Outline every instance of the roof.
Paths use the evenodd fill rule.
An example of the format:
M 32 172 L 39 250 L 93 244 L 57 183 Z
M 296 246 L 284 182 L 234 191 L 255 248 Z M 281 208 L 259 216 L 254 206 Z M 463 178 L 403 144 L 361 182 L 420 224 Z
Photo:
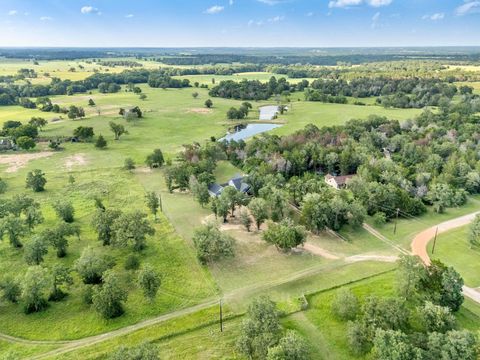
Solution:
M 215 183 L 208 185 L 208 190 L 210 194 L 217 196 L 219 196 L 222 192 L 223 191 L 223 187 L 220 185 L 216 183 Z
M 335 176 L 329 174 L 325 176 L 325 179 L 328 180 L 332 179 L 339 185 L 345 185 L 348 180 L 354 177 L 354 175 Z
M 229 180 L 228 184 L 234 187 L 238 190 L 240 190 L 241 186 L 243 182 L 243 177 L 241 176 L 236 175 L 236 176 Z

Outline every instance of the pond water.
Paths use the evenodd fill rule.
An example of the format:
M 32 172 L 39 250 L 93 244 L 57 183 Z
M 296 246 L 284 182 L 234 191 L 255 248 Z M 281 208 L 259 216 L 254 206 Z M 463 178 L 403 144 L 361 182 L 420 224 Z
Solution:
M 237 141 L 246 139 L 252 136 L 283 126 L 279 124 L 263 123 L 256 123 L 254 124 L 240 125 L 236 126 L 234 132 L 228 134 L 224 137 L 218 140 L 222 141 L 226 140 L 229 141 L 233 140 Z
M 264 120 L 262 121 L 269 120 L 273 120 L 277 114 L 278 112 L 278 106 L 264 106 L 259 108 L 260 115 L 259 116 L 259 120 Z

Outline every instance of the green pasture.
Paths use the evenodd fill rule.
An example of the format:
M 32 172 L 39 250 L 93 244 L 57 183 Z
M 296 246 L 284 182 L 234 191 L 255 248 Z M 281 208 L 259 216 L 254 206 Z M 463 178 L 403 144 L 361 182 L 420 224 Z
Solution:
M 476 287 L 480 287 L 480 248 L 471 246 L 468 239 L 470 227 L 469 225 L 446 232 L 438 235 L 434 251 L 432 255 L 433 242 L 430 242 L 428 248 L 430 256 L 435 259 L 436 258 L 449 265 L 452 266 L 461 274 L 465 281 L 466 285 L 476 288 Z

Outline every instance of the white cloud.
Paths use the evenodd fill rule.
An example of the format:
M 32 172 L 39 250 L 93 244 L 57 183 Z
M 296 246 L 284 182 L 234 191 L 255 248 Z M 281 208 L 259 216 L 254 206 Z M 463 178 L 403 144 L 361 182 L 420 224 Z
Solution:
M 367 2 L 370 6 L 377 7 L 387 6 L 391 4 L 394 1 L 392 0 L 367 0 Z
M 331 0 L 329 3 L 329 8 L 344 8 L 352 6 L 360 5 L 361 4 L 363 0 Z
M 314 16 L 314 12 L 309 12 L 305 15 L 308 17 L 310 17 Z
M 286 2 L 285 0 L 257 0 L 257 1 L 271 6 Z
M 276 16 L 267 20 L 269 21 L 267 22 L 276 23 L 283 21 L 285 18 L 285 16 Z
M 18 14 L 18 11 L 16 10 L 10 10 L 8 13 L 9 16 L 14 16 Z
M 382 13 L 378 12 L 374 14 L 372 18 L 372 22 L 371 26 L 373 30 L 374 29 L 378 27 L 379 26 L 379 22 L 381 14 Z
M 53 18 L 48 16 L 44 16 L 40 17 L 40 20 L 43 21 L 49 21 L 53 20 Z
M 364 4 L 364 3 L 372 7 L 379 7 L 386 6 L 390 5 L 393 1 L 394 0 L 330 0 L 328 4 L 329 8 L 347 8 Z
M 229 5 L 232 6 L 234 5 L 234 0 L 229 0 Z
M 205 13 L 210 14 L 216 14 L 222 12 L 224 10 L 224 6 L 214 5 L 206 10 Z
M 96 14 L 101 15 L 101 13 L 98 8 L 97 8 L 90 6 L 83 6 L 80 11 L 81 11 L 82 14 Z
M 480 1 L 477 1 L 465 0 L 465 3 L 455 9 L 455 14 L 458 16 L 462 16 L 473 13 L 477 13 L 480 12 Z
M 129 14 L 125 15 L 125 18 L 132 18 L 135 16 L 132 14 Z
M 428 14 L 423 16 L 422 19 L 425 20 L 437 21 L 442 20 L 445 18 L 445 14 L 443 13 L 436 13 L 434 14 L 428 15 Z

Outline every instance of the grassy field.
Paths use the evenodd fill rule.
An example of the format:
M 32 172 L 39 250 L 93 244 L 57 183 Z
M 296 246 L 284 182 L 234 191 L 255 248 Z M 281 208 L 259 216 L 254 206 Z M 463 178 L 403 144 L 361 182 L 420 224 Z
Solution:
M 46 144 L 40 144 L 36 150 L 29 152 L 9 152 L 12 162 L 0 165 L 0 176 L 7 181 L 8 191 L 2 198 L 25 192 L 24 181 L 28 171 L 38 168 L 45 172 L 48 181 L 45 193 L 26 192 L 41 203 L 46 221 L 37 231 L 53 226 L 58 222 L 50 204 L 60 197 L 72 200 L 76 211 L 76 222 L 81 228 L 81 239 L 71 238 L 67 257 L 57 261 L 53 250 L 47 255 L 45 265 L 50 268 L 56 261 L 71 267 L 85 246 L 92 246 L 97 252 L 112 255 L 116 260 L 115 268 L 130 291 L 125 316 L 106 322 L 80 299 L 84 289 L 77 274 L 68 299 L 53 304 L 43 313 L 24 315 L 20 306 L 0 302 L 0 332 L 29 339 L 76 339 L 113 330 L 150 318 L 223 296 L 231 314 L 242 312 L 252 297 L 267 294 L 277 301 L 282 309 L 289 312 L 298 308 L 298 297 L 393 269 L 396 264 L 375 262 L 349 263 L 346 258 L 356 254 L 396 255 L 394 250 L 362 229 L 345 228 L 340 233 L 348 242 L 327 233 L 309 237 L 309 243 L 335 255 L 338 260 L 316 255 L 303 249 L 291 254 L 282 253 L 262 241 L 260 232 L 247 233 L 234 221 L 225 230 L 236 238 L 236 257 L 207 267 L 197 261 L 191 239 L 193 232 L 211 213 L 210 209 L 201 207 L 188 193 L 168 193 L 162 170 L 151 171 L 142 166 L 145 158 L 153 149 L 160 148 L 171 160 L 184 144 L 209 142 L 211 136 L 222 137 L 231 123 L 224 118 L 230 106 L 239 106 L 242 101 L 214 98 L 214 109 L 205 109 L 204 103 L 209 97 L 206 89 L 156 89 L 140 85 L 147 98 L 144 102 L 132 93 L 123 91 L 115 94 L 82 94 L 52 97 L 53 102 L 64 106 L 75 105 L 84 107 L 87 113 L 86 119 L 72 121 L 63 116 L 12 106 L 0 108 L 0 125 L 7 120 L 27 121 L 31 116 L 42 116 L 51 121 L 40 135 L 45 137 L 70 136 L 78 126 L 92 126 L 96 134 L 103 134 L 109 143 L 106 150 L 98 150 L 90 143 L 77 144 L 65 143 L 62 151 L 46 154 Z M 162 286 L 156 301 L 148 304 L 135 284 L 135 274 L 124 270 L 124 259 L 132 250 L 105 248 L 98 242 L 90 224 L 96 197 L 102 198 L 106 206 L 126 210 L 139 209 L 146 211 L 143 198 L 146 190 L 161 194 L 164 210 L 155 226 L 156 234 L 148 240 L 148 248 L 140 254 L 141 263 L 151 263 L 162 275 Z M 215 332 L 217 308 L 212 308 L 166 324 L 162 323 L 114 340 L 73 353 L 61 359 L 96 359 L 121 344 L 135 344 L 146 340 L 158 343 L 161 358 L 204 358 L 237 357 L 233 344 L 238 330 L 239 319 L 230 321 L 232 330 L 220 335 Z M 374 105 L 362 106 L 303 102 L 303 94 L 293 94 L 290 111 L 277 120 L 285 126 L 272 131 L 279 135 L 288 134 L 312 123 L 318 126 L 338 125 L 353 118 L 364 118 L 373 114 L 404 120 L 415 116 L 420 110 L 385 109 Z M 392 239 L 407 248 L 411 235 L 429 225 L 473 211 L 479 206 L 477 200 L 471 200 L 467 206 L 460 209 L 450 209 L 443 215 L 428 214 L 417 221 L 399 220 L 397 235 Z M 93 64 L 66 62 L 40 62 L 41 71 L 57 76 L 79 79 L 93 73 Z M 308 337 L 315 340 L 319 334 L 329 341 L 328 334 L 323 334 L 314 314 L 321 301 L 314 295 L 312 311 L 285 318 L 285 325 L 292 324 Z M 26 269 L 22 251 L 11 249 L 5 241 L 0 244 L 0 274 L 23 274 Z M 145 117 L 135 124 L 128 123 L 118 115 L 119 109 L 138 105 L 144 112 Z M 224 160 L 218 164 L 215 175 L 218 182 L 224 182 L 241 171 Z M 13 350 L 21 357 L 51 349 L 5 345 L 0 341 L 0 355 Z M 109 128 L 110 120 L 124 124 L 130 133 L 115 142 Z M 23 62 L 10 63 L 0 62 L 0 74 L 13 73 L 32 64 Z M 242 78 L 267 80 L 272 74 L 258 73 L 214 78 L 238 80 Z M 121 169 L 126 156 L 133 158 L 139 167 L 132 173 Z M 334 354 L 344 354 L 323 344 L 319 337 L 311 353 L 324 348 Z M 272 102 L 254 102 L 254 108 L 247 121 L 258 120 L 256 108 Z M 192 81 L 211 82 L 211 76 L 189 77 Z M 389 238 L 393 224 L 388 224 L 380 230 Z M 25 158 L 39 154 L 45 157 L 27 162 Z M 97 105 L 91 108 L 87 104 L 90 97 Z M 68 180 L 70 174 L 76 179 L 72 185 Z M 74 73 L 67 70 L 72 66 L 78 68 Z M 160 66 L 150 61 L 146 66 Z M 191 97 L 194 92 L 198 92 L 198 98 Z M 82 72 L 78 64 L 86 65 Z M 119 66 L 110 71 L 122 71 Z
M 471 247 L 468 240 L 470 226 L 466 226 L 461 228 L 453 230 L 440 234 L 437 238 L 434 255 L 432 254 L 433 242 L 430 242 L 428 248 L 432 258 L 437 258 L 446 264 L 452 266 L 461 274 L 465 281 L 466 285 L 473 287 L 480 287 L 480 249 Z

